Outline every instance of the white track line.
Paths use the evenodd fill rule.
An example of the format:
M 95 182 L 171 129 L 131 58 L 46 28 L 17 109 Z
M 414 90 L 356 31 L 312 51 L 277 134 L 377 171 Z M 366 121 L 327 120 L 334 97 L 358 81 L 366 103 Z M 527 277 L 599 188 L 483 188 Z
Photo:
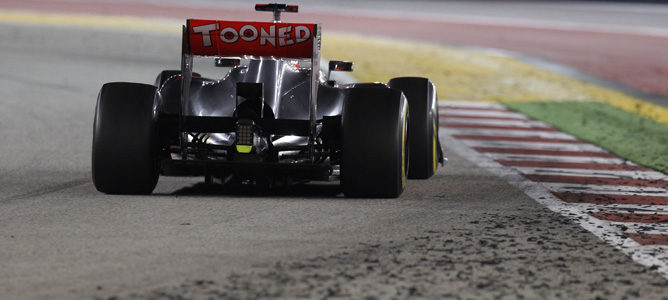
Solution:
M 668 180 L 668 176 L 662 173 L 654 171 L 639 171 L 617 170 L 599 170 L 585 169 L 563 168 L 526 167 L 517 167 L 513 166 L 513 168 L 524 174 L 552 175 L 573 176 L 592 177 L 615 178 L 642 179 L 645 180 Z
M 657 259 L 662 260 L 665 262 L 668 262 L 668 246 L 662 245 L 646 245 L 641 248 L 640 252 L 646 255 L 652 255 L 656 257 Z
M 506 141 L 473 140 L 463 140 L 464 143 L 471 147 L 482 147 L 505 148 L 521 148 L 526 149 L 549 150 L 574 151 L 602 152 L 607 153 L 607 151 L 601 148 L 591 144 L 582 144 L 541 142 Z

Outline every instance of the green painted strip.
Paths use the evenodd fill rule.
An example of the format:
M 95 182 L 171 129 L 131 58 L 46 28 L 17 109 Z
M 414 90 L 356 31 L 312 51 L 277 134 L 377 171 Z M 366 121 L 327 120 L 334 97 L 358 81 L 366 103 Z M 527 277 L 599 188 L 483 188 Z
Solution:
M 600 146 L 605 149 L 635 163 L 663 172 L 668 174 L 668 125 L 641 116 L 603 103 L 593 102 L 516 102 L 512 103 L 505 103 L 509 108 L 525 114 L 533 118 L 546 122 L 563 131 Z

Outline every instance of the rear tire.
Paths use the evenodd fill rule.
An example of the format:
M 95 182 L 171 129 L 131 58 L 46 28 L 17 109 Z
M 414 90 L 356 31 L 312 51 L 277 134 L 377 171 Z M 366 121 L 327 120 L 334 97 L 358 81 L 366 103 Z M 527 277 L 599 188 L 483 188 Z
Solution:
M 407 157 L 408 147 L 407 143 L 408 105 L 406 100 L 399 90 L 391 89 L 384 87 L 362 87 L 352 89 L 344 103 L 342 118 L 342 133 L 343 147 L 341 165 L 341 183 L 344 195 L 350 197 L 396 198 L 403 192 L 406 183 Z
M 409 104 L 411 116 L 408 126 L 408 132 L 410 148 L 408 178 L 413 179 L 426 179 L 431 177 L 437 170 L 438 164 L 441 160 L 440 144 L 438 137 L 438 106 L 435 86 L 431 81 L 426 78 L 412 77 L 401 77 L 399 78 L 393 78 L 389 83 L 390 87 L 401 90 L 404 94 Z
M 92 150 L 92 174 L 94 185 L 98 191 L 110 194 L 150 194 L 155 187 L 158 179 L 158 152 L 156 126 L 153 111 L 154 96 L 157 88 L 151 85 L 132 83 L 117 82 L 104 84 L 98 96 L 94 124 L 94 130 Z

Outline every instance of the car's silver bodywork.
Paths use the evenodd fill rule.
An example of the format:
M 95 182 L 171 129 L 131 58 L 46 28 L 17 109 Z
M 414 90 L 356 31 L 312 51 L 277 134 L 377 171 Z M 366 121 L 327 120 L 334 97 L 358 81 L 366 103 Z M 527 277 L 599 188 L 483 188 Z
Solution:
M 309 97 L 312 68 L 299 68 L 294 60 L 280 59 L 250 59 L 245 65 L 234 67 L 220 79 L 197 77 L 192 78 L 189 91 L 190 97 L 184 106 L 184 116 L 217 117 L 232 117 L 237 108 L 236 89 L 237 83 L 244 82 L 263 83 L 263 96 L 266 109 L 270 109 L 275 119 L 303 120 L 309 120 Z M 325 116 L 335 116 L 341 113 L 346 92 L 353 84 L 337 84 L 331 81 L 328 82 L 325 73 L 320 73 L 316 109 L 317 119 L 321 120 Z M 178 114 L 181 96 L 181 75 L 174 75 L 166 80 L 156 94 L 156 107 L 160 114 Z M 230 146 L 234 141 L 234 132 L 228 133 L 208 133 L 207 143 Z M 292 144 L 299 145 L 305 145 L 309 137 L 297 136 L 282 136 L 271 141 L 275 146 Z M 241 99 L 239 105 L 245 100 Z

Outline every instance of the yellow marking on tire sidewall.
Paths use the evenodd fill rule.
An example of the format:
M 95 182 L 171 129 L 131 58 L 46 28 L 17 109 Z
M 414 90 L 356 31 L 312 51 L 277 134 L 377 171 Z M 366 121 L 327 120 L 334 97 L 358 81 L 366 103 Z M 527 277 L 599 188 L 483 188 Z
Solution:
M 401 181 L 402 189 L 405 188 L 406 182 L 406 175 L 407 177 L 406 168 L 406 141 L 407 123 L 406 121 L 407 117 L 407 105 L 404 105 L 403 113 L 402 128 L 402 146 L 401 155 L 402 159 L 401 160 Z
M 432 147 L 433 167 L 433 172 L 436 173 L 437 169 L 437 130 L 436 119 L 434 116 L 433 121 L 433 139 L 432 143 L 433 147 Z

